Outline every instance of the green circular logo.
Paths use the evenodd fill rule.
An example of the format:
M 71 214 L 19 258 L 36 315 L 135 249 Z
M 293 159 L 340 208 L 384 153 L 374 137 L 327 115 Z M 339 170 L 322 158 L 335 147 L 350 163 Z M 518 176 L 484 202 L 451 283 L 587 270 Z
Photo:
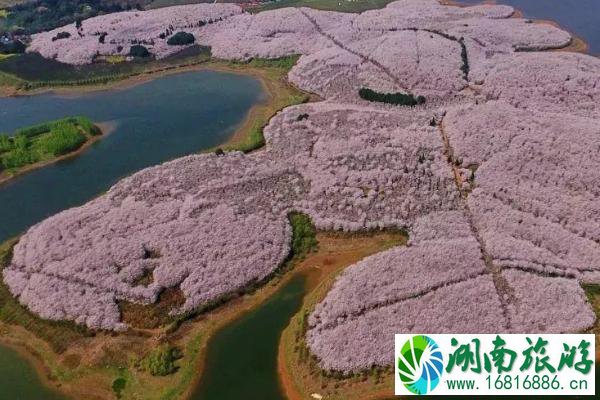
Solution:
M 400 380 L 410 392 L 421 395 L 429 393 L 439 384 L 441 376 L 443 372 L 443 356 L 436 342 L 427 336 L 420 335 L 412 337 L 403 346 L 398 357 L 397 362 Z

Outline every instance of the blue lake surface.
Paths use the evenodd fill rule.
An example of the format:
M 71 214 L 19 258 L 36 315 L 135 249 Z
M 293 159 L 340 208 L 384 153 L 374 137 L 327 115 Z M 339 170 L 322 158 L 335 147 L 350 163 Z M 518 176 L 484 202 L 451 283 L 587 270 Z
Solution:
M 600 55 L 600 0 L 499 0 L 495 3 L 509 5 L 523 12 L 524 16 L 529 18 L 551 20 L 556 22 L 565 29 L 586 41 L 589 45 L 589 52 L 594 55 Z M 458 2 L 462 4 L 480 4 L 481 0 L 459 0 Z
M 115 129 L 80 155 L 33 171 L 0 185 L 0 242 L 21 233 L 34 224 L 62 210 L 82 204 L 106 190 L 121 178 L 143 168 L 218 145 L 229 138 L 254 104 L 265 98 L 260 81 L 247 76 L 210 71 L 198 71 L 167 76 L 128 88 L 88 93 L 75 96 L 62 96 L 51 93 L 31 96 L 0 98 L 0 132 L 11 132 L 18 128 L 66 116 L 84 115 L 96 122 L 109 122 Z

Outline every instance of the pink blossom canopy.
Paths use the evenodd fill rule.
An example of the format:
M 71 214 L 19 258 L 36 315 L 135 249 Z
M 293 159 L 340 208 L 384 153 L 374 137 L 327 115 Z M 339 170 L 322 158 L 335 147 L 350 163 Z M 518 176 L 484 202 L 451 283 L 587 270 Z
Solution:
M 289 72 L 289 80 L 302 89 L 319 94 L 325 100 L 287 108 L 276 115 L 265 129 L 266 149 L 249 154 L 193 155 L 142 171 L 118 183 L 104 195 L 83 206 L 63 212 L 31 228 L 16 245 L 12 262 L 3 272 L 5 282 L 19 301 L 44 318 L 73 320 L 94 328 L 123 329 L 116 300 L 152 303 L 163 288 L 181 287 L 187 301 L 177 312 L 191 310 L 269 276 L 288 254 L 291 234 L 285 214 L 293 210 L 309 213 L 318 228 L 356 231 L 394 227 L 408 228 L 411 236 L 409 245 L 373 255 L 347 268 L 309 318 L 308 344 L 324 368 L 348 371 L 388 364 L 395 332 L 572 332 L 587 329 L 596 319 L 579 283 L 600 280 L 600 60 L 586 55 L 541 50 L 565 47 L 572 37 L 556 27 L 515 18 L 511 7 L 490 5 L 463 8 L 443 6 L 434 0 L 399 0 L 382 9 L 353 15 L 294 7 L 251 15 L 232 5 L 197 5 L 95 17 L 85 21 L 80 36 L 73 25 L 58 29 L 72 31 L 69 39 L 51 41 L 56 31 L 35 35 L 30 50 L 74 64 L 89 63 L 96 54 L 115 54 L 118 45 L 144 39 L 158 58 L 172 52 L 158 35 L 170 25 L 193 32 L 199 44 L 211 46 L 215 57 L 240 60 L 301 54 L 298 64 Z M 362 101 L 356 93 L 362 86 L 385 92 L 400 91 L 426 96 L 426 104 L 415 107 L 402 107 Z M 104 45 L 88 38 L 95 30 L 108 32 Z M 154 281 L 146 287 L 135 282 L 150 271 Z M 210 19 L 216 22 L 199 26 L 192 22 Z

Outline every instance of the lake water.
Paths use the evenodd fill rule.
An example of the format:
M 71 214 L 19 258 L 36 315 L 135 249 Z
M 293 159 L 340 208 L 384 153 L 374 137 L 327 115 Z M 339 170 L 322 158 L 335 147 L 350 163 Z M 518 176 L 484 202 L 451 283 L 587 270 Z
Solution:
M 525 17 L 539 19 L 552 20 L 558 23 L 562 27 L 586 41 L 589 45 L 589 52 L 594 55 L 600 55 L 600 0 L 497 0 L 496 4 L 505 4 L 510 5 L 523 12 Z M 462 4 L 480 4 L 481 0 L 459 0 L 458 2 Z
M 0 186 L 0 242 L 19 234 L 32 225 L 62 210 L 82 204 L 106 190 L 121 178 L 143 168 L 218 145 L 227 140 L 244 118 L 250 108 L 265 96 L 259 81 L 247 76 L 210 71 L 199 71 L 167 76 L 126 89 L 94 92 L 76 96 L 59 96 L 52 94 L 7 98 L 0 98 L 0 132 L 11 132 L 20 127 L 72 115 L 85 115 L 97 122 L 111 122 L 115 129 L 80 155 L 28 173 Z
M 96 122 L 110 122 L 114 127 L 113 131 L 78 156 L 31 172 L 0 186 L 0 242 L 18 234 L 46 217 L 73 206 L 80 205 L 106 190 L 120 178 L 148 166 L 215 146 L 227 140 L 244 118 L 250 108 L 265 97 L 260 82 L 247 76 L 209 71 L 183 73 L 164 77 L 126 89 L 94 92 L 76 96 L 60 96 L 49 94 L 11 98 L 0 98 L 0 132 L 11 132 L 20 127 L 72 115 L 86 115 Z M 30 364 L 11 349 L 0 346 L 0 399 L 23 400 L 37 399 L 56 400 L 64 398 L 43 386 Z
M 63 400 L 64 397 L 44 386 L 39 377 L 36 370 L 19 354 L 10 348 L 0 346 L 0 399 L 13 400 Z
M 300 308 L 304 294 L 306 280 L 303 275 L 298 275 L 293 278 L 264 303 L 256 309 L 238 319 L 217 333 L 208 343 L 204 373 L 200 383 L 192 395 L 191 400 L 238 400 L 243 399 L 284 400 L 278 379 L 277 358 L 280 335 L 292 317 Z

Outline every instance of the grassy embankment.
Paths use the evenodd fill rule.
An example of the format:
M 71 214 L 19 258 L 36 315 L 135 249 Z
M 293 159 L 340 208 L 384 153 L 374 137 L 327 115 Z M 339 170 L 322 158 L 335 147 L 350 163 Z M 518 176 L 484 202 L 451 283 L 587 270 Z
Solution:
M 305 297 L 302 308 L 292 319 L 289 326 L 283 332 L 280 344 L 279 367 L 288 399 L 293 400 L 304 399 L 314 393 L 322 395 L 327 399 L 336 400 L 357 400 L 393 398 L 393 368 L 377 368 L 348 376 L 332 373 L 327 373 L 319 368 L 317 361 L 310 353 L 305 341 L 305 335 L 307 324 L 307 317 L 314 308 L 325 296 L 330 289 L 339 273 L 343 271 L 344 266 L 336 265 L 337 257 L 328 257 L 322 261 L 323 269 L 319 283 L 310 288 Z M 588 332 L 596 335 L 596 349 L 600 344 L 600 285 L 584 285 L 583 288 L 597 317 L 595 324 Z M 321 250 L 326 241 L 319 239 Z M 359 248 L 365 241 L 361 240 L 358 244 Z M 341 245 L 337 244 L 335 248 L 339 251 Z M 342 242 L 341 246 L 347 245 L 346 241 Z M 597 349 L 596 360 L 600 354 Z
M 131 62 L 123 62 L 123 58 L 111 57 L 104 61 L 82 66 L 75 66 L 44 58 L 34 53 L 19 54 L 4 60 L 0 64 L 0 73 L 11 77 L 14 82 L 4 83 L 5 89 L 11 89 L 15 92 L 26 92 L 38 89 L 52 88 L 104 86 L 108 84 L 146 75 L 150 75 L 200 64 L 211 60 L 210 49 L 200 46 L 192 46 L 164 60 L 138 59 Z
M 254 59 L 247 63 L 219 61 L 209 63 L 208 67 L 219 70 L 243 73 L 248 73 L 260 79 L 267 96 L 266 100 L 252 109 L 246 121 L 226 144 L 220 147 L 225 151 L 236 150 L 247 152 L 258 149 L 264 146 L 265 142 L 263 134 L 263 129 L 277 112 L 289 106 L 306 102 L 311 100 L 311 95 L 301 91 L 290 85 L 287 81 L 287 73 L 297 61 L 298 56 L 291 56 L 272 60 Z
M 197 378 L 207 340 L 221 327 L 253 308 L 271 296 L 291 275 L 281 273 L 296 266 L 299 261 L 305 259 L 316 247 L 315 232 L 308 218 L 301 214 L 291 214 L 290 219 L 293 229 L 292 251 L 289 258 L 267 284 L 250 288 L 246 294 L 242 294 L 209 313 L 189 316 L 184 321 L 166 316 L 159 326 L 152 328 L 133 328 L 123 333 L 93 332 L 68 322 L 53 322 L 40 319 L 19 304 L 12 296 L 4 284 L 0 282 L 0 338 L 3 342 L 24 347 L 39 360 L 38 366 L 52 384 L 77 399 L 109 399 L 118 396 L 124 399 L 179 399 L 188 392 Z M 5 267 L 11 258 L 11 250 L 16 240 L 12 240 L 0 246 L 0 269 Z M 139 316 L 136 322 L 148 326 L 152 325 Z
M 79 149 L 87 142 L 94 140 L 102 134 L 101 130 L 88 119 L 84 117 L 70 117 L 48 122 L 25 128 L 19 129 L 11 135 L 0 133 L 0 182 L 23 172 L 52 162 Z
M 594 285 L 588 284 L 583 286 L 586 293 L 588 300 L 592 306 L 596 314 L 597 318 L 594 325 L 589 333 L 595 334 L 596 340 L 596 360 L 599 361 L 600 359 L 600 285 Z
M 365 257 L 398 245 L 405 245 L 408 238 L 407 233 L 400 231 L 375 231 L 367 233 L 348 234 L 325 232 L 318 234 L 320 254 L 316 255 L 310 261 L 317 269 L 318 273 L 312 276 L 300 310 L 292 319 L 282 335 L 279 350 L 279 371 L 287 397 L 291 400 L 304 399 L 316 392 L 328 399 L 336 399 L 361 400 L 389 396 L 393 383 L 392 369 L 375 369 L 348 377 L 327 373 L 319 368 L 317 361 L 311 354 L 305 342 L 305 337 L 308 316 L 314 308 L 326 295 L 339 275 L 350 265 L 355 263 Z
M 280 0 L 262 4 L 251 9 L 252 12 L 257 12 L 281 8 L 288 7 L 308 7 L 321 10 L 332 11 L 355 13 L 358 13 L 374 9 L 380 9 L 395 0 Z
M 315 359 L 310 353 L 306 345 L 305 336 L 307 317 L 314 308 L 325 296 L 331 287 L 335 278 L 344 268 L 332 267 L 330 271 L 323 272 L 324 279 L 310 291 L 306 294 L 301 311 L 293 317 L 289 325 L 283 333 L 280 345 L 279 368 L 286 390 L 286 394 L 290 400 L 297 400 L 304 399 L 315 392 L 330 400 L 360 400 L 393 398 L 393 368 L 378 368 L 346 376 L 339 374 L 327 373 L 320 369 Z M 589 332 L 596 334 L 596 349 L 600 344 L 600 285 L 587 285 L 583 287 L 598 318 Z M 600 352 L 596 351 L 596 359 L 599 359 Z

